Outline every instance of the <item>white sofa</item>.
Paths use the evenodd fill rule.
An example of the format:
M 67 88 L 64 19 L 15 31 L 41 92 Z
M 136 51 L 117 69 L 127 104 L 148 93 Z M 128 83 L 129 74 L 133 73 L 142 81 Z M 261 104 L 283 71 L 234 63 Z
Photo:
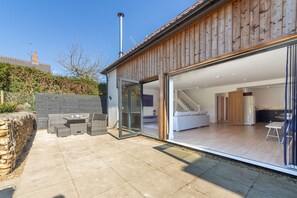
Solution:
M 189 112 L 175 112 L 175 114 L 173 118 L 173 130 L 176 131 L 188 130 L 189 129 L 201 127 L 210 125 L 209 124 L 209 115 L 207 115 L 207 112 L 195 112 L 197 113 Z

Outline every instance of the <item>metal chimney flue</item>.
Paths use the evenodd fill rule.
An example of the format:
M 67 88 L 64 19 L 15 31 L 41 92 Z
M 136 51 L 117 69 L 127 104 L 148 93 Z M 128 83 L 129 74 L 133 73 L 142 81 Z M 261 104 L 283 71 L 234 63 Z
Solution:
M 123 21 L 124 13 L 119 12 L 118 14 L 119 20 L 120 32 L 119 36 L 120 40 L 119 49 L 120 47 L 119 51 L 120 49 L 119 53 L 119 57 L 122 57 L 123 55 Z

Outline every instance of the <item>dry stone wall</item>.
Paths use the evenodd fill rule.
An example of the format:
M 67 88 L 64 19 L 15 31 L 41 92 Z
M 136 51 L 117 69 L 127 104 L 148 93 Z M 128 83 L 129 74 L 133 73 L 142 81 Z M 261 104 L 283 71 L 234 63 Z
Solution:
M 35 118 L 33 114 L 28 112 L 19 112 L 15 113 L 5 114 L 0 114 L 0 175 L 5 175 L 12 171 L 15 168 L 16 162 L 20 157 L 25 146 L 34 129 Z

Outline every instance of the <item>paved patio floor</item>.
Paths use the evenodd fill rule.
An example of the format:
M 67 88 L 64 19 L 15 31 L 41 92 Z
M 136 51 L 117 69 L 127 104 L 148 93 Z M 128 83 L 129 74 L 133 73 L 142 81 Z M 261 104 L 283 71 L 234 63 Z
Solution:
M 143 137 L 137 137 L 118 141 L 109 135 L 94 136 L 82 135 L 59 138 L 52 134 L 48 134 L 44 131 L 38 131 L 27 159 L 24 171 L 16 187 L 14 197 L 51 197 L 60 198 L 67 197 L 71 198 L 78 197 L 169 197 L 257 197 L 263 198 L 268 197 L 295 197 L 297 193 L 297 184 L 272 176 L 265 175 L 258 172 L 235 166 L 229 163 L 205 157 L 193 152 Z

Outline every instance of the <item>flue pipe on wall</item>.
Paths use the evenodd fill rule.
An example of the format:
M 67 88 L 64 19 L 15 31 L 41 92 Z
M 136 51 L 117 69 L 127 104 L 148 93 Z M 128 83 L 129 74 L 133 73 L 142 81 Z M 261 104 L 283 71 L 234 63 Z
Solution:
M 120 39 L 120 43 L 119 45 L 120 49 L 119 53 L 119 57 L 122 57 L 123 55 L 123 21 L 124 13 L 119 12 L 118 15 L 119 19 L 120 31 L 120 36 L 119 34 Z

